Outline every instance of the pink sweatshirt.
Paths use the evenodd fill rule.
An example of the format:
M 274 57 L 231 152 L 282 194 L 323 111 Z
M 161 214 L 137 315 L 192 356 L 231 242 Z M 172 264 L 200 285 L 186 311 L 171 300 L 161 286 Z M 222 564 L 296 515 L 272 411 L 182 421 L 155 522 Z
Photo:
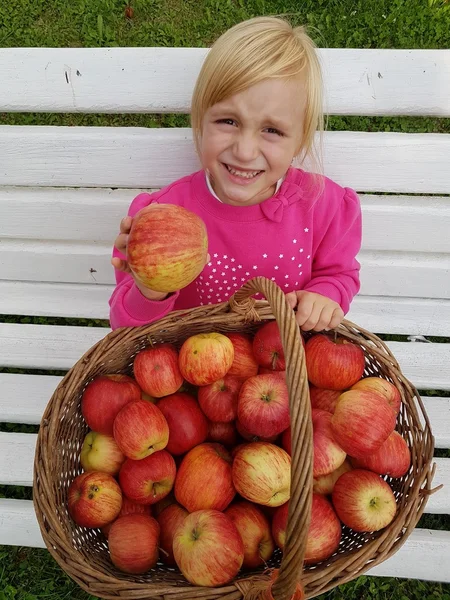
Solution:
M 302 170 L 290 168 L 278 192 L 260 204 L 246 207 L 239 207 L 221 203 L 209 192 L 204 171 L 199 171 L 175 182 L 153 194 L 141 193 L 132 202 L 128 214 L 133 216 L 141 209 L 153 202 L 176 204 L 185 207 L 200 216 L 206 224 L 209 239 L 208 248 L 211 259 L 197 279 L 185 288 L 170 295 L 164 301 L 150 301 L 141 294 L 130 275 L 116 270 L 117 285 L 110 299 L 110 322 L 113 329 L 124 326 L 139 326 L 157 320 L 173 310 L 186 309 L 225 301 L 251 277 L 264 276 L 276 282 L 285 291 L 308 290 L 336 300 L 346 314 L 354 296 L 359 290 L 359 263 L 355 258 L 361 246 L 361 212 L 358 197 L 352 189 L 341 187 L 327 178 L 322 178 L 322 188 L 318 193 L 317 178 Z M 114 248 L 114 256 L 123 256 Z

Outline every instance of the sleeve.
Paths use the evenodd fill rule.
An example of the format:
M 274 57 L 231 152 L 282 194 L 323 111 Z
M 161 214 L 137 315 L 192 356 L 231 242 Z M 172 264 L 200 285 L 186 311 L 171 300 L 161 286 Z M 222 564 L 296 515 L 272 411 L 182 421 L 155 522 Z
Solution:
M 357 194 L 351 189 L 345 188 L 344 196 L 328 223 L 325 231 L 318 240 L 317 247 L 313 247 L 312 278 L 304 288 L 305 290 L 321 294 L 337 302 L 341 307 L 345 314 L 348 312 L 352 300 L 360 288 L 359 273 L 360 265 L 356 258 L 361 246 L 362 232 L 362 220 L 360 203 Z
M 174 306 L 179 294 L 179 292 L 170 295 L 165 299 L 161 301 L 153 301 L 148 299 L 143 295 L 135 284 L 131 275 L 114 269 L 115 273 L 116 285 L 109 301 L 110 309 L 110 325 L 113 330 L 120 327 L 139 326 L 147 324 L 163 317 L 174 309 Z M 129 216 L 134 216 L 138 211 L 147 206 L 153 201 L 152 195 L 147 193 L 142 193 L 137 196 L 131 204 L 128 213 Z M 114 248 L 113 255 L 125 259 L 124 255 Z

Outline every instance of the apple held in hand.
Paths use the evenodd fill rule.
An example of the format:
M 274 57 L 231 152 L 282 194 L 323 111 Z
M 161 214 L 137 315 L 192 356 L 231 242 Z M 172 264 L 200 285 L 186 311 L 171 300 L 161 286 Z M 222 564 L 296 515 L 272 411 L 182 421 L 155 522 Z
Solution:
M 108 542 L 111 560 L 116 567 L 124 572 L 134 574 L 142 574 L 156 565 L 159 553 L 158 549 L 160 529 L 156 520 L 148 515 L 140 514 L 130 514 L 118 518 L 111 526 L 108 538 Z
M 334 413 L 331 418 L 332 429 L 336 443 L 352 457 L 359 458 L 378 450 L 394 430 L 396 422 L 396 413 L 384 398 L 378 394 L 369 391 L 351 390 L 341 394 Z
M 382 444 L 378 450 L 373 453 L 358 459 L 352 459 L 352 465 L 356 468 L 367 469 L 381 475 L 387 475 L 394 478 L 399 478 L 407 473 L 411 464 L 411 458 L 410 451 L 406 442 L 397 431 L 393 431 L 386 441 Z
M 71 483 L 68 490 L 68 510 L 71 517 L 78 525 L 91 528 L 99 528 L 116 519 L 120 511 L 122 503 L 122 493 L 120 487 L 112 476 L 108 474 L 99 472 L 89 472 L 78 475 Z
M 287 385 L 281 378 L 270 374 L 262 374 L 247 379 L 243 384 L 240 390 L 237 412 L 238 420 L 251 434 L 266 438 L 279 434 L 290 426 L 289 398 Z
M 344 524 L 358 532 L 369 532 L 378 531 L 389 525 L 394 519 L 397 507 L 395 497 L 388 483 L 375 473 L 361 469 L 355 469 L 341 475 L 335 485 L 332 494 L 332 502 L 339 518 Z
M 179 357 L 179 364 L 180 370 L 184 378 L 190 383 L 194 385 L 202 386 L 210 384 L 224 377 L 232 365 L 234 357 L 234 348 L 230 339 L 224 335 L 214 332 L 209 333 L 197 334 L 192 336 L 185 340 L 180 350 Z
M 227 337 L 232 341 L 234 349 L 234 359 L 232 365 L 228 371 L 228 375 L 234 375 L 244 379 L 246 379 L 257 374 L 259 365 L 254 356 L 253 351 L 253 344 L 251 339 L 245 335 L 238 333 L 228 333 Z
M 141 504 L 154 504 L 166 496 L 172 489 L 175 480 L 176 472 L 176 466 L 173 458 L 166 450 L 161 450 L 150 455 L 140 460 L 127 459 L 120 470 L 119 477 L 119 482 L 124 494 L 130 499 Z
M 271 321 L 262 326 L 256 333 L 253 340 L 253 353 L 259 365 L 263 367 L 277 371 L 282 371 L 286 369 L 284 351 L 278 326 L 277 321 Z
M 172 394 L 179 390 L 183 382 L 183 378 L 180 372 L 178 364 L 178 353 L 175 347 L 171 344 L 166 343 L 142 350 L 136 355 L 133 365 L 133 370 L 136 380 L 144 392 L 152 397 L 157 398 Z
M 244 546 L 236 526 L 230 518 L 218 510 L 199 510 L 188 515 L 181 526 L 176 530 L 173 542 L 173 553 L 177 564 L 186 579 L 194 585 L 203 586 L 217 586 L 226 584 L 236 576 L 243 563 L 244 555 Z
M 208 385 L 200 387 L 198 391 L 198 401 L 203 412 L 211 421 L 218 422 L 230 422 L 235 420 L 237 416 L 237 412 L 239 393 L 244 381 L 239 377 L 227 374 L 222 378 Z
M 169 427 L 169 438 L 166 450 L 174 455 L 180 455 L 184 454 L 197 445 L 205 441 L 208 434 L 208 422 L 197 401 L 191 396 L 185 393 L 177 393 L 163 398 L 158 402 L 157 406 L 166 419 Z
M 237 492 L 244 498 L 252 502 L 268 506 L 280 506 L 289 500 L 290 494 L 290 471 L 291 463 L 289 455 L 281 448 L 268 442 L 253 442 L 241 446 L 234 455 L 232 471 L 233 482 Z
M 139 211 L 134 218 L 128 238 L 127 249 L 127 260 L 130 268 L 135 277 L 144 285 L 153 291 L 170 293 L 182 289 L 192 282 L 202 271 L 207 261 L 207 249 L 208 243 L 206 227 L 202 219 L 192 212 L 182 207 L 174 205 L 154 203 Z
M 230 503 L 236 494 L 232 479 L 231 455 L 221 444 L 213 443 L 204 443 L 195 447 L 185 455 L 178 470 L 174 488 L 176 500 L 190 512 L 206 509 L 224 510 Z
M 169 437 L 169 429 L 168 424 L 163 414 L 157 406 L 147 401 L 140 400 L 128 404 L 119 412 L 114 422 L 113 431 L 114 437 L 119 447 L 127 457 L 136 460 L 142 459 L 149 455 L 166 447 Z
M 332 390 L 345 390 L 357 382 L 363 375 L 365 364 L 364 352 L 361 347 L 341 337 L 335 339 L 322 334 L 316 334 L 306 342 L 305 350 L 306 364 L 309 381 L 316 387 Z
M 118 446 L 115 440 L 112 436 L 97 433 L 91 431 L 86 435 L 81 449 L 80 460 L 82 468 L 85 472 L 98 471 L 115 475 L 119 472 L 121 466 L 126 458 Z
M 235 524 L 242 539 L 244 546 L 244 556 L 243 567 L 248 568 L 253 568 L 265 564 L 271 557 L 275 549 L 270 526 L 269 521 L 260 508 L 250 502 L 244 501 L 239 501 L 231 505 L 226 509 L 225 513 Z
M 104 375 L 96 377 L 86 388 L 83 394 L 81 405 L 82 414 L 90 429 L 98 433 L 112 436 L 114 419 L 120 410 L 127 404 L 132 401 L 140 400 L 141 396 L 141 389 L 134 379 L 126 375 L 118 374 Z
M 318 409 L 312 409 L 313 441 L 313 477 L 317 477 L 330 474 L 341 466 L 346 458 L 346 453 L 339 445 L 334 438 L 331 422 L 332 416 L 329 412 Z
M 398 415 L 401 404 L 401 396 L 399 390 L 390 382 L 380 377 L 367 377 L 360 380 L 351 387 L 352 390 L 363 390 L 377 392 L 385 398 Z
M 176 503 L 174 503 L 165 508 L 158 516 L 157 520 L 160 526 L 161 531 L 159 544 L 162 551 L 161 554 L 161 558 L 164 563 L 168 565 L 175 566 L 176 564 L 173 554 L 173 541 L 175 533 L 178 528 L 184 521 L 188 515 L 188 511 Z

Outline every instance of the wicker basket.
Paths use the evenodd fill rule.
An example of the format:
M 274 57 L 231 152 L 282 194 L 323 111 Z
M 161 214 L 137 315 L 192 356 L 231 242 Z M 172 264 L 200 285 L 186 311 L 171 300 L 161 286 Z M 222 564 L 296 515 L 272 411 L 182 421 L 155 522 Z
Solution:
M 66 375 L 55 391 L 44 413 L 38 438 L 34 466 L 34 504 L 43 538 L 50 552 L 65 572 L 87 592 L 105 599 L 130 598 L 137 600 L 235 600 L 267 597 L 261 590 L 267 588 L 269 576 L 263 569 L 243 573 L 231 583 L 219 588 L 202 588 L 189 585 L 178 571 L 159 564 L 143 576 L 127 575 L 117 570 L 109 559 L 107 543 L 100 530 L 80 528 L 70 518 L 66 507 L 69 483 L 81 472 L 79 459 L 82 442 L 88 430 L 81 413 L 80 402 L 84 388 L 95 376 L 108 373 L 132 373 L 132 360 L 137 352 L 151 343 L 170 342 L 178 346 L 189 336 L 201 332 L 254 332 L 262 322 L 276 318 L 280 329 L 287 362 L 286 371 L 290 397 L 292 441 L 291 497 L 284 555 L 276 553 L 268 567 L 281 568 L 272 591 L 275 600 L 290 600 L 298 580 L 302 581 L 308 599 L 355 578 L 397 551 L 412 531 L 424 510 L 434 472 L 431 465 L 434 443 L 428 419 L 417 391 L 403 376 L 393 355 L 379 338 L 346 321 L 337 329 L 338 334 L 362 346 L 366 359 L 365 375 L 383 376 L 399 389 L 403 401 L 396 428 L 407 441 L 411 451 L 412 466 L 404 477 L 390 481 L 398 504 L 397 516 L 388 527 L 378 533 L 358 533 L 344 527 L 340 546 L 331 558 L 313 567 L 302 567 L 312 496 L 312 429 L 308 385 L 303 350 L 293 311 L 288 307 L 283 291 L 270 281 L 258 277 L 247 282 L 227 303 L 174 312 L 159 321 L 143 327 L 119 329 L 109 334 L 89 350 Z M 250 297 L 259 291 L 268 301 L 256 301 Z

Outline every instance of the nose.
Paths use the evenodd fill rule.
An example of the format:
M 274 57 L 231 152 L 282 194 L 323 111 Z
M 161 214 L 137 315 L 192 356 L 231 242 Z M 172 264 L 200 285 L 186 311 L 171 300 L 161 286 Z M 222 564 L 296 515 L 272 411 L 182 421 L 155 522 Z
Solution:
M 258 141 L 256 137 L 252 132 L 248 131 L 240 131 L 235 141 L 234 148 L 234 154 L 237 160 L 243 163 L 248 163 L 252 161 L 258 157 L 259 153 L 259 148 Z

